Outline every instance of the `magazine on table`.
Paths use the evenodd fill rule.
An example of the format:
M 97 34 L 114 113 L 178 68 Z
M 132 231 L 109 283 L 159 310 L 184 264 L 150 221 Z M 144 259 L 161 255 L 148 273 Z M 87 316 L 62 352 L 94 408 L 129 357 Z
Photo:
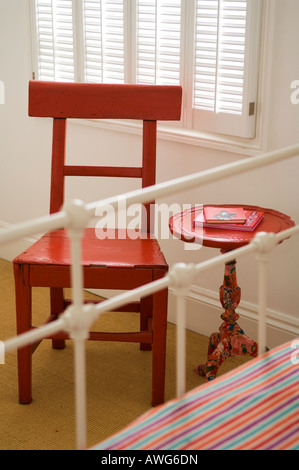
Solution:
M 223 229 L 245 231 L 253 231 L 259 224 L 262 221 L 264 214 L 263 212 L 254 210 L 248 210 L 244 209 L 243 212 L 245 217 L 242 222 L 235 222 L 232 218 L 226 219 L 225 218 L 227 215 L 220 210 L 228 211 L 227 210 L 231 213 L 237 213 L 233 210 L 236 208 L 217 208 L 221 212 L 217 212 L 223 216 L 220 222 L 217 219 L 212 222 L 208 222 L 205 217 L 206 210 L 209 206 L 207 206 L 202 210 L 194 220 L 194 226 L 202 226 L 205 228 L 209 228 L 213 229 L 217 228 Z

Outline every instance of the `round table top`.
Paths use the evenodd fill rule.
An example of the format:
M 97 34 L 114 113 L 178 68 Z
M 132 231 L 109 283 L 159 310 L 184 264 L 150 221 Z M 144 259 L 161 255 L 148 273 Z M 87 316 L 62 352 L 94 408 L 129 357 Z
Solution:
M 233 230 L 214 228 L 209 228 L 194 226 L 194 219 L 199 216 L 203 206 L 194 207 L 177 214 L 170 218 L 169 226 L 171 232 L 177 238 L 186 242 L 193 242 L 201 244 L 208 247 L 217 248 L 224 250 L 230 250 L 238 248 L 247 244 L 254 238 L 257 232 L 270 232 L 277 233 L 292 227 L 295 225 L 289 216 L 274 210 L 250 205 L 227 204 L 215 205 L 212 206 L 221 207 L 241 207 L 245 210 L 260 211 L 264 212 L 264 217 L 257 227 L 251 232 L 239 230 Z

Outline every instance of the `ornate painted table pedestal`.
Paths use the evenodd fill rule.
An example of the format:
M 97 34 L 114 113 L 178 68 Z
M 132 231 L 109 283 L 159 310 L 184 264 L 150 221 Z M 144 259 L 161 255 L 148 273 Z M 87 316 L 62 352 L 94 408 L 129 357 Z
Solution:
M 195 369 L 201 376 L 205 376 L 207 380 L 211 380 L 215 378 L 219 367 L 227 358 L 238 355 L 243 355 L 248 354 L 253 357 L 257 357 L 258 348 L 257 343 L 246 335 L 237 322 L 239 316 L 235 311 L 239 304 L 241 297 L 241 288 L 237 285 L 236 266 L 236 260 L 225 264 L 225 268 L 223 285 L 219 288 L 220 296 L 220 302 L 225 310 L 221 316 L 223 322 L 219 329 L 219 332 L 212 333 L 209 340 L 208 354 L 206 364 L 197 366 Z
M 254 357 L 258 354 L 258 344 L 247 336 L 237 323 L 239 315 L 235 312 L 241 298 L 241 288 L 237 285 L 236 266 L 236 260 L 225 264 L 224 280 L 220 290 L 220 302 L 225 310 L 221 316 L 223 322 L 218 332 L 211 333 L 206 364 L 196 366 L 195 370 L 207 380 L 211 380 L 215 378 L 219 367 L 228 357 L 247 354 Z M 253 206 L 241 205 L 245 210 L 258 211 L 264 212 L 264 218 L 255 230 L 251 232 L 211 228 L 196 227 L 193 222 L 203 208 L 195 207 L 173 216 L 169 222 L 169 227 L 174 236 L 186 242 L 196 242 L 205 246 L 220 249 L 222 253 L 236 249 L 249 243 L 259 231 L 277 233 L 295 225 L 289 216 L 273 210 Z M 237 205 L 221 204 L 221 207 L 236 207 Z

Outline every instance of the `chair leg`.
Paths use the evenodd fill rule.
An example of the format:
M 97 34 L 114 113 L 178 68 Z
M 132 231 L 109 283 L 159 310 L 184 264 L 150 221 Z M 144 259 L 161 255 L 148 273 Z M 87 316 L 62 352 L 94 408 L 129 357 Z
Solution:
M 29 284 L 29 265 L 20 265 L 14 264 L 15 289 L 16 305 L 16 313 L 17 333 L 18 335 L 30 330 L 31 326 L 32 313 L 31 312 L 32 302 L 31 287 Z M 31 346 L 29 345 L 18 350 L 18 372 L 19 394 L 19 402 L 22 404 L 29 404 L 32 400 L 32 361 Z
M 168 290 L 166 289 L 153 294 L 153 335 L 152 368 L 152 406 L 156 406 L 164 402 L 165 380 L 166 356 L 166 345 L 167 323 L 167 314 Z
M 50 288 L 51 315 L 54 321 L 55 320 L 56 320 L 61 313 L 63 312 L 65 307 L 64 296 L 63 288 Z M 52 348 L 55 349 L 64 349 L 65 347 L 65 340 L 61 339 L 52 339 Z

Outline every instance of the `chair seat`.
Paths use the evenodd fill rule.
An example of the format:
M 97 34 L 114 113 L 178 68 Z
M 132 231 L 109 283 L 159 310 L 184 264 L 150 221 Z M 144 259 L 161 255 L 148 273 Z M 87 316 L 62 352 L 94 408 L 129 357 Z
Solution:
M 97 234 L 94 228 L 85 229 L 82 241 L 82 250 L 83 266 L 113 267 L 136 268 L 146 267 L 151 268 L 155 267 L 167 269 L 167 263 L 156 239 L 150 234 L 137 232 L 133 230 L 119 229 L 106 231 L 106 239 L 101 239 L 97 238 Z M 14 264 L 31 264 L 71 266 L 70 241 L 67 231 L 63 229 L 47 233 L 29 248 L 14 259 Z

